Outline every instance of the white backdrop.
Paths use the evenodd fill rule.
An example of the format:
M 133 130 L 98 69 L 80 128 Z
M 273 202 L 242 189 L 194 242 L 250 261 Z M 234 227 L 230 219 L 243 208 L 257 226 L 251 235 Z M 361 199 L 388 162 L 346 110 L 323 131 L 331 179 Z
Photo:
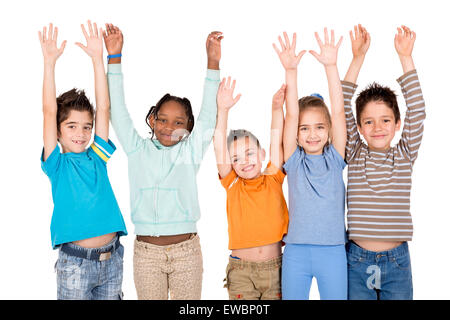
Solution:
M 200 108 L 206 64 L 205 38 L 210 31 L 219 30 L 223 32 L 221 75 L 237 78 L 237 91 L 244 95 L 230 113 L 229 126 L 233 128 L 246 128 L 257 134 L 266 150 L 269 142 L 271 97 L 284 81 L 283 69 L 271 45 L 282 31 L 298 33 L 298 49 L 318 49 L 313 33 L 329 26 L 345 38 L 339 53 L 338 67 L 342 78 L 352 58 L 348 31 L 357 23 L 363 24 L 371 34 L 372 43 L 358 81 L 361 89 L 374 80 L 395 88 L 404 115 L 404 101 L 395 79 L 403 73 L 393 45 L 396 27 L 404 23 L 418 33 L 413 56 L 418 70 L 427 107 L 424 139 L 414 168 L 411 207 L 415 229 L 414 240 L 410 243 L 415 299 L 449 299 L 450 280 L 447 275 L 450 258 L 448 253 L 450 212 L 447 205 L 449 175 L 447 167 L 449 151 L 444 144 L 447 140 L 445 128 L 450 117 L 447 89 L 449 67 L 448 18 L 443 1 L 281 1 L 149 1 L 40 1 L 9 1 L 0 8 L 1 39 L 0 48 L 1 73 L 0 82 L 2 115 L 0 128 L 2 137 L 1 166 L 0 236 L 2 257 L 0 265 L 0 299 L 56 299 L 56 276 L 53 269 L 58 253 L 51 249 L 49 226 L 53 207 L 49 180 L 41 170 L 39 158 L 42 150 L 42 78 L 43 62 L 37 32 L 50 22 L 59 27 L 59 41 L 68 40 L 66 50 L 57 63 L 56 80 L 58 94 L 74 87 L 83 88 L 94 102 L 93 75 L 90 59 L 73 43 L 83 40 L 80 24 L 89 19 L 99 24 L 114 23 L 124 32 L 123 68 L 127 106 L 138 130 L 144 137 L 148 132 L 144 119 L 149 107 L 155 104 L 166 92 L 190 98 L 196 117 Z M 222 282 L 228 257 L 228 244 L 225 193 L 218 181 L 213 150 L 210 145 L 198 175 L 199 197 L 202 215 L 198 225 L 204 258 L 203 299 L 228 299 Z M 123 291 L 126 299 L 136 299 L 132 265 L 134 230 L 130 217 L 127 159 L 112 129 L 111 138 L 119 147 L 108 165 L 109 177 L 128 227 L 129 235 L 121 239 L 125 247 Z M 306 55 L 299 65 L 299 94 L 304 95 L 319 91 L 329 102 L 323 67 L 310 55 Z M 315 281 L 311 291 L 311 299 L 319 299 Z

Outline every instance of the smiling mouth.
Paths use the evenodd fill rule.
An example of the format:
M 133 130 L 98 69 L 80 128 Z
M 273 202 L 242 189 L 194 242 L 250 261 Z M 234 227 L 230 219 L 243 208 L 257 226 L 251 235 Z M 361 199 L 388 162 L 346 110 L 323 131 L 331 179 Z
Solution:
M 72 140 L 72 142 L 78 145 L 82 145 L 86 143 L 85 142 L 84 140 Z
M 255 165 L 250 165 L 246 166 L 243 168 L 242 169 L 243 172 L 247 172 L 252 171 Z
M 375 135 L 373 136 L 372 137 L 372 138 L 377 139 L 381 139 L 385 137 L 385 135 Z

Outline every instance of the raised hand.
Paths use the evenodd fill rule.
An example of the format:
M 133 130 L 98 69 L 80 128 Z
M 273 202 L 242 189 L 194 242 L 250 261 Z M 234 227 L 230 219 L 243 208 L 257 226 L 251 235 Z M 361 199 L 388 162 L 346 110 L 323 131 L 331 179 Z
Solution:
M 100 28 L 100 33 L 95 22 L 92 27 L 91 20 L 88 20 L 89 35 L 87 32 L 83 24 L 81 24 L 82 31 L 86 40 L 87 44 L 86 46 L 81 43 L 77 42 L 75 44 L 85 51 L 92 59 L 102 59 L 103 55 L 103 45 L 101 35 L 103 32 L 102 28 Z
M 57 45 L 58 27 L 53 28 L 53 24 L 51 23 L 49 24 L 48 35 L 47 32 L 47 28 L 45 27 L 43 28 L 43 32 L 38 32 L 40 42 L 44 58 L 44 62 L 55 64 L 57 59 L 60 57 L 64 50 L 67 40 L 64 40 L 61 45 L 58 49 Z
M 233 97 L 233 93 L 235 88 L 236 80 L 231 81 L 231 76 L 226 79 L 224 77 L 219 86 L 217 94 L 217 105 L 219 110 L 222 110 L 227 111 L 233 106 L 237 103 L 241 96 L 241 94 L 238 94 L 234 99 Z
M 108 55 L 111 55 L 120 54 L 122 50 L 123 44 L 123 35 L 121 31 L 118 27 L 111 24 L 105 24 L 106 30 L 107 31 L 103 31 L 103 37 Z
M 328 34 L 327 28 L 324 28 L 324 43 L 320 38 L 317 32 L 315 32 L 315 36 L 320 48 L 320 54 L 319 54 L 313 50 L 309 51 L 317 60 L 325 66 L 331 66 L 336 65 L 337 61 L 337 55 L 338 51 L 343 39 L 342 35 L 336 45 L 335 40 L 334 30 L 331 30 L 331 39 Z
M 296 46 L 296 33 L 293 34 L 293 38 L 292 43 L 289 42 L 289 38 L 286 32 L 283 31 L 284 43 L 280 35 L 278 38 L 281 47 L 281 51 L 273 42 L 273 47 L 278 55 L 281 62 L 285 70 L 289 70 L 296 69 L 302 57 L 305 53 L 305 50 L 301 51 L 298 55 L 295 54 Z
M 354 26 L 354 35 L 352 31 L 349 31 L 352 48 L 353 57 L 358 57 L 365 56 L 370 46 L 370 42 L 371 40 L 370 35 L 365 28 L 361 26 L 361 24 L 356 25 L 358 26 Z
M 272 102 L 272 110 L 275 110 L 282 109 L 285 99 L 286 90 L 286 86 L 284 83 L 279 90 L 274 94 Z
M 208 62 L 208 69 L 212 69 L 217 70 L 219 69 L 219 64 L 221 57 L 221 41 L 223 38 L 222 32 L 216 31 L 212 31 L 208 36 L 206 42 L 206 47 Z
M 411 56 L 414 45 L 414 44 L 416 37 L 416 33 L 412 31 L 407 27 L 403 25 L 402 24 L 401 28 L 397 28 L 397 33 L 394 40 L 395 48 L 397 52 L 400 57 L 406 57 Z

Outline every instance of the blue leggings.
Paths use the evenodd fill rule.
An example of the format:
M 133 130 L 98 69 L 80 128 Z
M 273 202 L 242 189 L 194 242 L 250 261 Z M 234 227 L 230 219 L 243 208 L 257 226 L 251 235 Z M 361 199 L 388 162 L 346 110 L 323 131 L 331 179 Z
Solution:
M 294 244 L 286 244 L 283 255 L 282 264 L 282 300 L 308 300 L 312 279 L 314 276 L 316 278 L 321 300 L 347 300 L 347 263 L 345 245 L 336 245 L 332 246 L 320 245 Z

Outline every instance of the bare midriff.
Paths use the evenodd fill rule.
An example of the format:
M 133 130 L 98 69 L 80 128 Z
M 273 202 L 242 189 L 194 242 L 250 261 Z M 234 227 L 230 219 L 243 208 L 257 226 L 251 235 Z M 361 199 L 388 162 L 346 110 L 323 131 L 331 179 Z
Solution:
M 362 240 L 353 240 L 357 245 L 366 250 L 371 251 L 378 252 L 391 250 L 401 245 L 404 242 L 398 241 L 382 241 Z
M 97 248 L 102 247 L 109 243 L 113 240 L 116 235 L 116 232 L 108 234 L 107 234 L 100 236 L 81 240 L 75 241 L 72 242 L 72 243 L 85 248 Z
M 248 248 L 240 249 L 233 249 L 231 253 L 232 257 L 237 257 L 243 260 L 255 262 L 260 262 L 269 260 L 280 257 L 282 253 L 281 252 L 281 242 L 274 243 L 262 246 Z
M 138 241 L 144 242 L 160 246 L 170 245 L 172 244 L 176 244 L 190 239 L 192 235 L 194 235 L 197 233 L 188 233 L 184 234 L 175 235 L 159 236 L 148 236 L 138 235 L 137 238 Z

